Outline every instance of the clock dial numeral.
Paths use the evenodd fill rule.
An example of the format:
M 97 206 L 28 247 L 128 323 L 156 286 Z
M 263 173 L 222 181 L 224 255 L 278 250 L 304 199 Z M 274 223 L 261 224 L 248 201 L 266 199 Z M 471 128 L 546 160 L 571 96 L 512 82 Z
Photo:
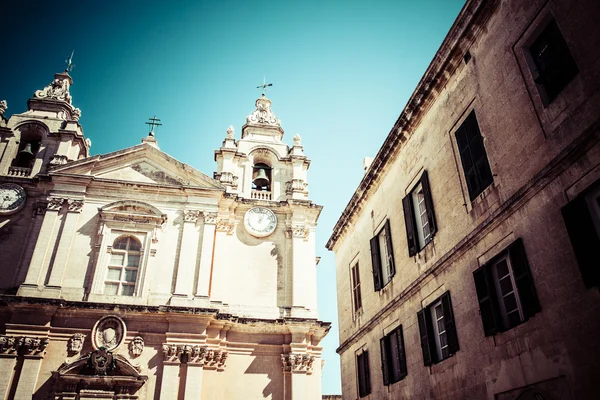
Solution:
M 254 236 L 259 237 L 265 237 L 271 234 L 275 230 L 277 223 L 277 219 L 274 213 L 269 209 L 262 207 L 256 207 L 247 211 L 244 218 L 244 224 L 248 232 Z

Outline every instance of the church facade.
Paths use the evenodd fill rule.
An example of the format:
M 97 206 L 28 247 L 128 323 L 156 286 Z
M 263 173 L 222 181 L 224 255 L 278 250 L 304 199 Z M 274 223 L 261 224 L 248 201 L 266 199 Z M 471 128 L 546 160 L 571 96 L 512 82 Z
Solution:
M 78 121 L 82 111 L 73 106 L 69 90 L 72 79 L 67 71 L 56 74 L 51 84 L 33 94 L 26 112 L 5 118 L 6 102 L 0 103 L 0 274 L 0 397 L 15 399 L 160 399 L 312 399 L 321 398 L 321 342 L 331 326 L 317 315 L 315 229 L 322 207 L 309 200 L 307 173 L 310 164 L 297 134 L 290 147 L 282 141 L 284 132 L 265 95 L 259 98 L 238 139 L 230 126 L 221 147 L 214 152 L 218 170 L 212 178 L 162 152 L 152 131 L 139 145 L 102 155 L 90 156 L 91 142 L 85 137 Z

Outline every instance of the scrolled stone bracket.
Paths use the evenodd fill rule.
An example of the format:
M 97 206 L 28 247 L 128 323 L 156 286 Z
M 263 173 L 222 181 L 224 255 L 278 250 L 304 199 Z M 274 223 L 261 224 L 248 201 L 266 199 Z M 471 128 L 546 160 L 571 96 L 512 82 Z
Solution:
M 283 371 L 286 372 L 305 372 L 308 374 L 312 373 L 313 363 L 315 359 L 314 355 L 298 353 L 291 353 L 287 354 L 282 354 L 281 356 Z
M 195 210 L 185 210 L 183 214 L 184 220 L 184 222 L 196 223 L 201 214 L 201 211 Z
M 163 361 L 174 363 L 183 363 L 199 365 L 205 367 L 214 367 L 218 370 L 223 370 L 225 366 L 226 360 L 228 355 L 227 351 L 219 349 L 213 349 L 203 346 L 188 344 L 163 344 Z
M 18 336 L 0 335 L 0 354 L 17 356 L 21 354 L 28 356 L 39 356 L 43 357 L 45 354 L 45 350 L 49 343 L 49 338 L 45 338 L 22 336 Z

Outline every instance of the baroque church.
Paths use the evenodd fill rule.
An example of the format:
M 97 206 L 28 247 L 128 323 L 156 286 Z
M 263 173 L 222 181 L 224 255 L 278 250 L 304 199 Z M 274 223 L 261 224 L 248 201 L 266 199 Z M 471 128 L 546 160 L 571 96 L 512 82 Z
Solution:
M 0 102 L 0 325 L 0 397 L 12 399 L 172 399 L 321 399 L 321 342 L 331 325 L 318 319 L 317 306 L 315 229 L 322 207 L 309 200 L 307 173 L 310 164 L 297 134 L 291 147 L 282 141 L 284 132 L 264 93 L 256 102 L 256 109 L 247 117 L 238 139 L 231 126 L 215 156 L 217 171 L 212 178 L 160 151 L 153 131 L 136 146 L 102 155 L 90 156 L 91 141 L 84 136 L 79 120 L 82 111 L 74 107 L 69 88 L 73 81 L 68 71 L 55 74 L 51 84 L 34 93 L 25 112 L 5 118 L 6 101 Z

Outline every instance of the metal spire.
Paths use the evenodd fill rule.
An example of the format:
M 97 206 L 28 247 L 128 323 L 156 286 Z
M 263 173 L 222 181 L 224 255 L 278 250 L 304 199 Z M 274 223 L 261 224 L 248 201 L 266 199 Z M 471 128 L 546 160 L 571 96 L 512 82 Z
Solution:
M 263 84 L 256 87 L 258 89 L 262 89 L 262 96 L 265 96 L 266 91 L 267 87 L 272 87 L 273 85 L 272 83 L 266 84 L 266 75 L 263 80 Z
M 154 130 L 155 126 L 162 126 L 162 123 L 157 122 L 162 120 L 156 118 L 156 114 L 154 117 L 148 119 L 152 122 L 145 122 L 145 124 L 147 124 L 151 126 L 151 131 L 149 132 L 149 136 L 154 136 Z
M 65 70 L 67 72 L 71 72 L 74 66 L 74 65 L 72 62 L 73 57 L 74 53 L 74 50 L 73 50 L 70 56 L 66 61 L 65 59 L 66 65 L 67 63 Z

